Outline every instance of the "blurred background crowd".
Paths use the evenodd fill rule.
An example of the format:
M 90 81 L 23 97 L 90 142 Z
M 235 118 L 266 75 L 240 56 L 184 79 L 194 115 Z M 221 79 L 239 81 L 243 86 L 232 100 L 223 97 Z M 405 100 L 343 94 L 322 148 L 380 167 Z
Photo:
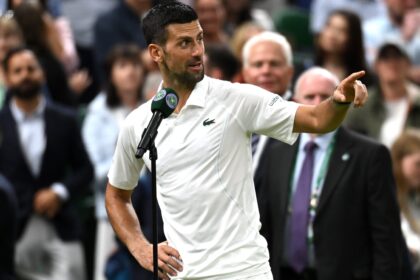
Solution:
M 153 97 L 161 82 L 159 71 L 149 56 L 141 28 L 141 19 L 158 0 L 0 0 L 0 60 L 3 64 L 0 74 L 0 173 L 5 176 L 0 178 L 0 279 L 15 279 L 10 276 L 16 272 L 16 279 L 151 279 L 149 274 L 136 265 L 129 253 L 117 240 L 107 219 L 104 203 L 106 181 L 120 126 L 129 112 Z M 322 67 L 341 79 L 358 70 L 367 70 L 363 82 L 368 86 L 370 97 L 364 109 L 349 112 L 344 125 L 385 145 L 391 152 L 397 199 L 400 210 L 401 227 L 408 250 L 414 279 L 420 279 L 420 0 L 183 0 L 195 8 L 204 31 L 205 53 L 205 72 L 208 76 L 234 82 L 255 84 L 291 100 L 294 96 L 293 88 L 298 77 L 306 70 L 315 66 Z M 42 72 L 38 80 L 46 104 L 53 104 L 59 113 L 53 120 L 55 125 L 43 124 L 52 131 L 41 143 L 30 137 L 24 142 L 25 127 L 35 125 L 23 115 L 21 124 L 13 102 L 13 65 L 20 61 L 8 60 L 8 52 L 20 47 L 29 48 L 35 55 Z M 146 237 L 151 237 L 150 174 L 145 170 L 140 177 L 140 183 L 132 197 Z M 38 166 L 32 166 L 31 154 L 38 151 L 28 151 L 22 146 L 36 146 L 44 142 L 45 154 Z M 43 278 L 41 272 L 50 266 L 57 266 L 56 278 Z M 60 141 L 62 135 L 63 142 L 58 143 L 56 158 L 48 155 L 51 141 Z M 20 137 L 13 140 L 12 125 L 18 121 Z M 267 34 L 245 48 L 245 43 L 258 34 Z M 265 155 L 256 148 L 255 162 Z M 51 189 L 57 200 L 49 199 L 46 189 Z M 36 247 L 32 255 L 25 255 L 31 245 Z M 30 271 L 41 271 L 39 278 Z M 32 234 L 28 228 L 35 228 L 38 233 Z M 40 220 L 33 217 L 47 217 Z

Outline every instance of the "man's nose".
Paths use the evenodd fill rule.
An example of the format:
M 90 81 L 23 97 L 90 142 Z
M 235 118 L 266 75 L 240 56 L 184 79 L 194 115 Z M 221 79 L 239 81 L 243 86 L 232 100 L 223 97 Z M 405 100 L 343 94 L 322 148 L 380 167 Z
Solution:
M 194 45 L 192 55 L 195 56 L 202 56 L 204 52 L 204 45 L 201 43 L 200 42 L 196 42 Z

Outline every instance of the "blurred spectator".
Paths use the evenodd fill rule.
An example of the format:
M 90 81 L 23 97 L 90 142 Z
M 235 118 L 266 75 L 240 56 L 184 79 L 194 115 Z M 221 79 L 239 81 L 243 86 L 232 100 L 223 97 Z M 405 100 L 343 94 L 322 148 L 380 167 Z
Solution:
M 123 121 L 128 114 L 140 104 L 143 80 L 143 68 L 140 62 L 140 49 L 134 45 L 119 45 L 112 49 L 105 63 L 105 71 L 107 84 L 103 92 L 97 95 L 95 99 L 90 104 L 83 124 L 82 135 L 90 158 L 94 166 L 95 176 L 95 198 L 97 225 L 95 263 L 95 280 L 104 279 L 105 261 L 116 247 L 115 240 L 115 235 L 106 215 L 104 196 L 107 179 L 107 174 L 110 167 L 120 127 Z
M 356 13 L 345 10 L 336 10 L 331 13 L 327 20 L 326 24 L 319 34 L 316 41 L 316 49 L 314 61 L 316 65 L 325 68 L 335 74 L 341 80 L 354 72 L 363 70 L 368 71 L 365 59 L 362 31 L 360 20 Z M 367 85 L 371 83 L 369 75 L 367 74 L 362 78 L 362 82 Z
M 205 70 L 205 74 L 213 78 L 229 81 L 236 82 L 239 78 L 238 76 L 240 72 L 240 64 L 229 48 L 223 45 L 211 45 L 206 47 L 206 51 L 204 59 Z
M 94 24 L 98 17 L 100 15 L 110 10 L 119 0 L 61 0 L 62 11 L 64 16 L 69 19 L 72 31 L 73 31 L 77 52 L 80 60 L 80 64 L 79 68 L 88 70 L 89 75 L 92 79 L 92 83 L 87 90 L 80 98 L 80 103 L 89 103 L 97 94 L 99 90 L 99 81 L 98 74 L 96 73 L 93 48 L 94 36 Z
M 253 22 L 247 22 L 243 24 L 242 24 L 236 28 L 231 38 L 230 43 L 230 47 L 238 61 L 242 62 L 242 50 L 245 43 L 252 37 L 264 31 L 265 31 L 265 29 L 259 25 Z
M 275 10 L 280 9 L 288 5 L 288 0 L 252 0 L 253 7 L 260 9 L 262 9 L 266 11 L 270 11 L 270 13 Z
M 15 245 L 17 232 L 18 218 L 18 207 L 16 194 L 14 189 L 4 176 L 0 174 L 0 228 L 2 229 L 0 232 L 0 279 L 5 280 L 14 280 L 15 278 L 14 260 L 15 252 Z
M 370 95 L 366 105 L 355 113 L 352 109 L 345 121 L 349 127 L 363 134 L 365 134 L 378 140 L 390 148 L 394 141 L 406 127 L 420 127 L 420 88 L 414 84 L 410 83 L 407 76 L 410 66 L 410 61 L 408 56 L 402 48 L 395 44 L 388 43 L 380 47 L 375 64 L 375 69 L 378 76 L 378 84 L 373 86 L 369 90 Z
M 42 10 L 36 5 L 27 2 L 23 2 L 14 9 L 14 17 L 18 23 L 22 31 L 26 45 L 34 51 L 43 68 L 46 78 L 46 83 L 51 99 L 58 103 L 69 106 L 76 106 L 77 102 L 77 96 L 75 93 L 74 89 L 72 90 L 69 85 L 67 74 L 62 64 L 55 54 L 49 37 L 48 26 L 44 19 Z M 76 89 L 79 94 L 88 85 L 82 85 L 82 87 Z
M 13 10 L 24 2 L 30 2 L 30 3 L 38 6 L 42 12 L 47 29 L 48 35 L 48 43 L 57 59 L 63 64 L 68 73 L 70 73 L 78 67 L 78 57 L 76 52 L 73 34 L 68 21 L 61 13 L 61 8 L 60 3 L 55 0 L 11 0 L 9 4 L 9 9 Z
M 252 7 L 250 0 L 223 0 L 226 10 L 226 14 L 225 31 L 230 35 L 232 35 L 237 27 L 247 22 L 253 22 L 261 26 L 266 30 L 274 30 L 274 25 L 272 20 L 269 14 L 265 11 L 261 9 L 257 9 Z
M 391 42 L 401 44 L 409 56 L 412 62 L 411 68 L 409 74 L 410 79 L 420 85 L 420 4 L 418 0 L 384 0 L 387 7 L 387 14 L 383 16 L 379 16 L 364 23 L 363 27 L 364 35 L 364 39 L 367 61 L 372 66 L 379 47 L 386 42 Z
M 368 279 L 394 280 L 401 279 L 403 253 L 404 245 L 400 225 L 399 212 L 395 194 L 395 187 L 390 157 L 386 147 L 343 128 L 322 135 L 301 133 L 298 141 L 292 146 L 277 141 L 270 145 L 266 154 L 262 161 L 263 179 L 259 188 L 259 202 L 262 226 L 261 231 L 267 240 L 270 253 L 270 262 L 275 280 L 303 279 L 307 280 Z M 302 104 L 315 105 L 329 98 L 339 82 L 338 78 L 326 70 L 316 67 L 306 71 L 297 80 L 293 99 Z
M 226 13 L 225 7 L 223 5 L 223 0 L 195 0 L 194 6 L 200 21 L 200 24 L 203 29 L 204 35 L 204 42 L 206 46 L 213 44 L 228 44 L 228 37 L 223 28 L 225 23 Z
M 311 30 L 317 35 L 325 25 L 330 14 L 336 10 L 340 9 L 344 9 L 356 13 L 360 18 L 362 22 L 373 18 L 379 16 L 386 16 L 387 11 L 383 0 L 333 0 L 335 1 L 327 0 L 313 0 L 312 3 L 310 12 L 311 26 Z
M 104 81 L 103 64 L 108 53 L 115 45 L 123 43 L 134 43 L 144 50 L 146 47 L 146 43 L 141 26 L 141 17 L 152 7 L 152 0 L 119 0 L 115 7 L 100 16 L 95 23 L 94 28 L 94 47 L 95 59 L 101 83 Z
M 9 12 L 4 15 L 0 17 L 0 62 L 3 60 L 6 54 L 10 49 L 23 45 L 24 43 L 21 31 L 17 23 L 13 18 L 13 13 Z M 6 90 L 3 72 L 0 68 L 0 110 L 4 103 L 6 96 Z
M 290 99 L 292 94 L 289 89 L 292 79 L 294 71 L 292 59 L 292 51 L 290 45 L 284 36 L 270 31 L 265 31 L 251 38 L 245 45 L 243 49 L 243 66 L 242 70 L 244 82 L 258 86 L 264 89 L 277 94 L 284 99 Z M 268 136 L 253 134 L 252 139 L 253 165 L 254 181 L 257 182 L 261 179 L 262 172 L 260 162 L 264 158 L 269 146 L 270 140 Z
M 412 257 L 412 262 L 414 266 L 416 276 L 415 279 L 420 279 L 420 130 L 408 130 L 400 135 L 393 145 L 391 151 L 394 168 L 394 173 L 397 184 L 397 191 L 402 217 L 402 227 L 405 238 Z
M 0 171 L 14 186 L 18 200 L 19 215 L 18 242 L 16 248 L 16 273 L 20 279 L 61 279 L 66 280 L 85 279 L 85 273 L 83 253 L 79 239 L 81 233 L 80 220 L 75 211 L 75 200 L 89 184 L 93 176 L 93 170 L 82 141 L 76 117 L 67 110 L 46 101 L 40 90 L 44 82 L 42 69 L 34 53 L 26 48 L 12 49 L 3 61 L 4 72 L 11 98 L 9 106 L 5 106 L 0 113 L 0 131 L 2 131 L 2 139 L 0 149 Z

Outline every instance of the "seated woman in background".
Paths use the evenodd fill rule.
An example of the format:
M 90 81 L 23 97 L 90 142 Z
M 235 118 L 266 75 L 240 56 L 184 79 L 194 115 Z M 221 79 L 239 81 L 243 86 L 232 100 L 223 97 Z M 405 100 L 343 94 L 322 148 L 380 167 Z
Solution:
M 321 67 L 325 68 L 333 73 L 340 79 L 342 79 L 354 72 L 362 70 L 368 71 L 365 59 L 362 32 L 361 24 L 359 16 L 352 12 L 345 10 L 335 10 L 329 16 L 326 24 L 317 37 L 315 44 L 315 50 L 314 64 Z M 369 86 L 371 82 L 371 78 L 368 73 L 361 80 Z
M 95 279 L 100 279 L 98 275 L 104 275 L 104 267 L 106 260 L 110 254 L 115 248 L 116 244 L 113 230 L 107 219 L 104 197 L 107 180 L 107 175 L 112 159 L 120 128 L 126 116 L 142 102 L 142 90 L 144 71 L 140 58 L 140 50 L 137 46 L 131 45 L 120 45 L 112 49 L 107 58 L 105 66 L 106 79 L 107 83 L 104 88 L 89 105 L 82 129 L 82 135 L 90 158 L 94 166 L 95 174 L 95 196 L 97 224 L 97 230 L 95 260 Z
M 408 247 L 412 257 L 412 261 L 417 279 L 420 277 L 420 130 L 408 130 L 401 134 L 399 138 L 393 144 L 391 151 L 394 173 L 397 185 L 397 195 L 401 211 L 402 229 Z

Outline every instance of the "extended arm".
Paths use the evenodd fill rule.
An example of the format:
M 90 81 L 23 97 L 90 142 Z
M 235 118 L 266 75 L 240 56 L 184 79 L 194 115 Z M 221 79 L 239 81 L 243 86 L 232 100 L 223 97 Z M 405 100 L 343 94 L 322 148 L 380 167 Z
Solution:
M 106 194 L 106 207 L 109 219 L 116 233 L 121 240 L 127 247 L 133 256 L 139 263 L 143 267 L 149 271 L 153 271 L 153 247 L 145 237 L 142 232 L 139 221 L 135 213 L 131 200 L 132 191 L 119 189 L 108 183 Z M 173 276 L 177 276 L 177 271 L 182 271 L 182 265 L 172 257 L 174 257 L 180 261 L 180 255 L 177 250 L 167 245 L 167 243 L 163 242 L 158 246 L 159 268 L 159 278 L 169 280 L 168 274 Z M 173 270 L 170 266 L 171 266 L 177 270 Z
M 360 71 L 352 74 L 342 81 L 335 90 L 332 96 L 318 105 L 314 106 L 300 105 L 296 113 L 293 132 L 304 132 L 322 134 L 336 129 L 342 122 L 351 103 L 354 103 L 355 107 L 363 106 L 367 99 L 367 91 L 364 84 L 357 80 L 364 75 L 364 71 Z

